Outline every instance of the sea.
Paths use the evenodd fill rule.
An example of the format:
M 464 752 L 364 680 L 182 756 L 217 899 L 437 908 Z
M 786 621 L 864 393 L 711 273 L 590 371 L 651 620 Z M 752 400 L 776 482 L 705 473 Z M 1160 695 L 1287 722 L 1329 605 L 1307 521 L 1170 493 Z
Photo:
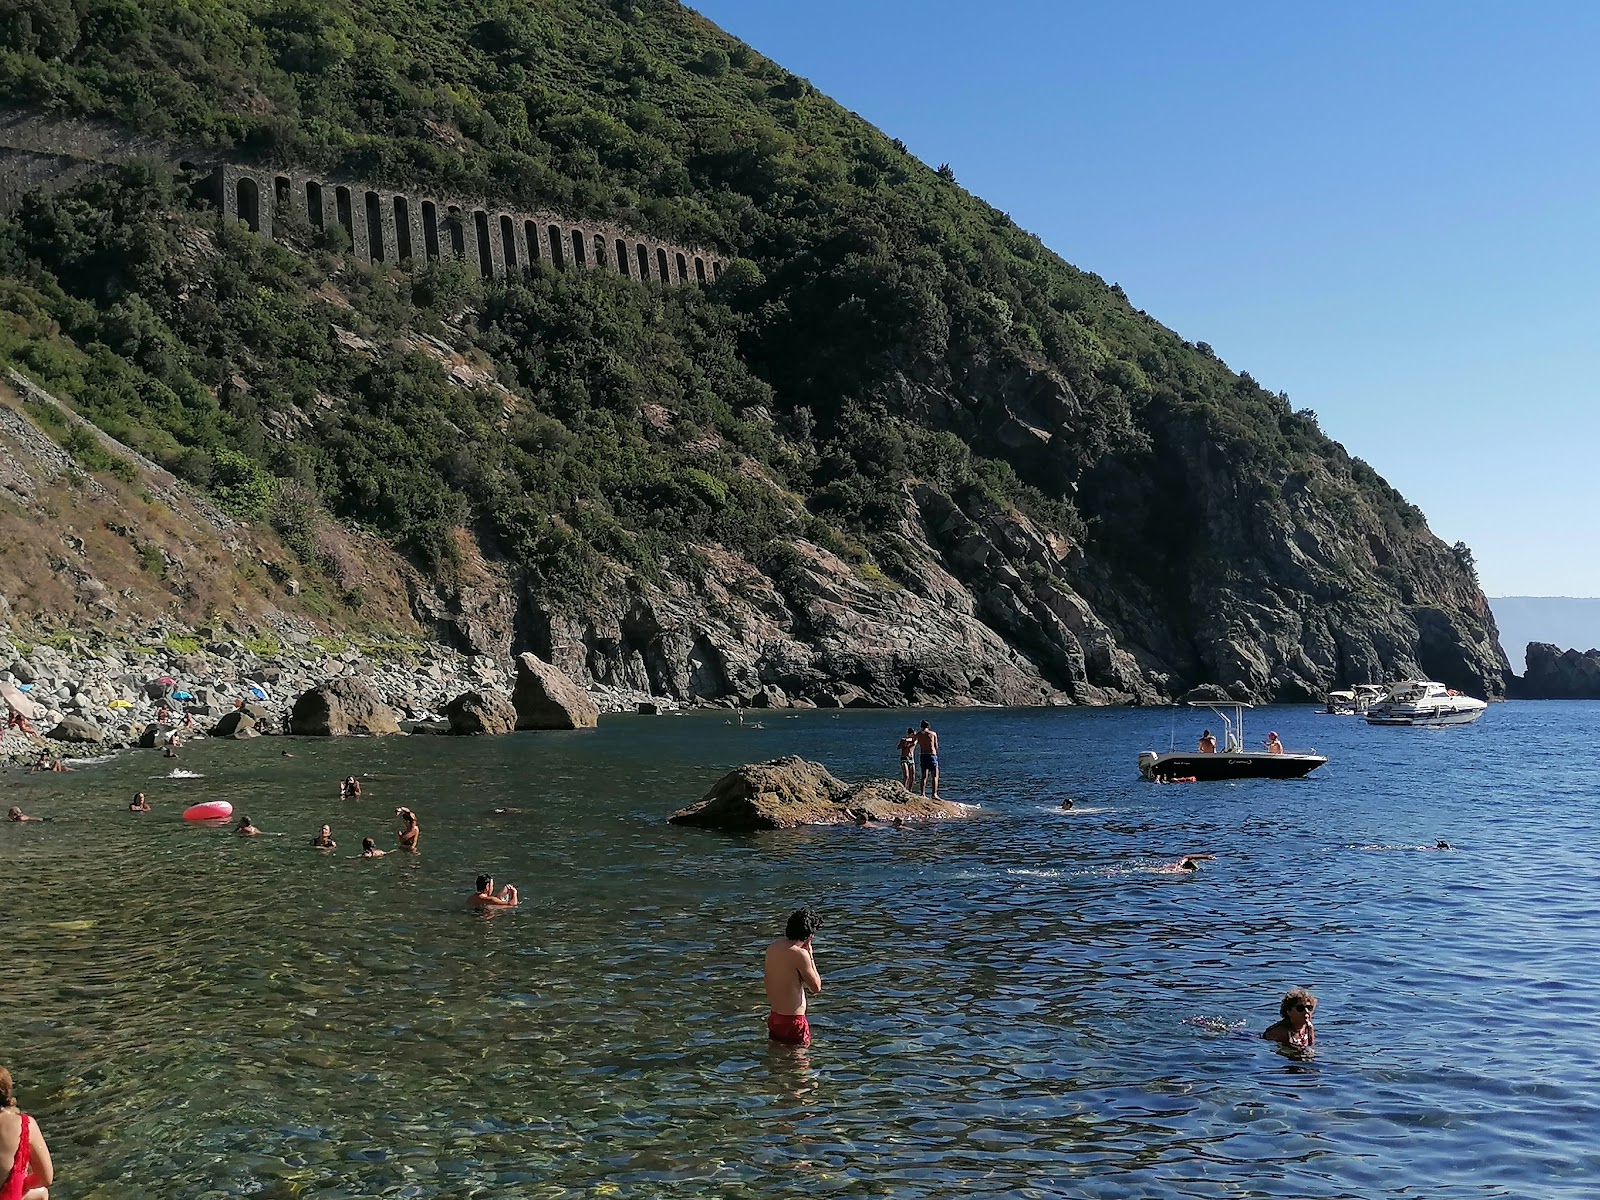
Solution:
M 474 739 L 200 741 L 174 762 L 135 751 L 61 775 L 0 775 L 3 799 L 49 822 L 0 825 L 3 896 L 0 1053 L 56 1159 L 55 1200 L 415 1197 L 1270 1197 L 1585 1198 L 1600 1196 L 1600 788 L 1588 753 L 1600 704 L 1508 702 L 1467 728 L 1386 729 L 1296 706 L 1250 710 L 1245 741 L 1257 746 L 1268 730 L 1331 761 L 1308 779 L 1157 786 L 1137 778 L 1138 752 L 1190 745 L 1217 718 L 1200 709 L 869 711 L 604 717 L 599 730 Z M 666 823 L 733 765 L 797 753 L 850 780 L 896 774 L 896 739 L 923 717 L 940 732 L 944 795 L 977 806 L 970 818 L 905 828 L 836 826 L 734 837 Z M 820 910 L 813 1045 L 801 1052 L 766 1042 L 761 953 L 799 906 Z M 1293 1058 L 1258 1037 L 1291 986 L 1317 995 L 1315 1055 Z M 180 819 L 186 805 L 225 799 L 266 833 L 252 840 Z M 401 804 L 420 814 L 421 854 L 360 859 L 363 836 L 392 849 Z M 521 889 L 520 908 L 482 915 L 466 903 L 480 872 Z M 1190 852 L 1216 855 L 1190 875 L 1161 870 Z M 337 852 L 308 847 L 320 823 L 332 825 Z M 362 798 L 340 801 L 339 778 L 361 776 Z M 133 792 L 147 792 L 153 813 L 126 813 Z

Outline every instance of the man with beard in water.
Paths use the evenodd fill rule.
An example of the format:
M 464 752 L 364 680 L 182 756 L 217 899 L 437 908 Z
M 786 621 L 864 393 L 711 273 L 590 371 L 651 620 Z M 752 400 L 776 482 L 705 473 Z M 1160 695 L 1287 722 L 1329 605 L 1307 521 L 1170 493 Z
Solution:
M 821 925 L 820 917 L 808 908 L 794 911 L 788 919 L 784 936 L 768 945 L 765 956 L 765 986 L 771 1009 L 768 1020 L 769 1038 L 774 1041 L 803 1047 L 810 1043 L 810 1030 L 806 1015 L 807 1004 L 806 993 L 817 994 L 822 990 L 822 982 L 814 960 L 812 941 L 815 932 Z

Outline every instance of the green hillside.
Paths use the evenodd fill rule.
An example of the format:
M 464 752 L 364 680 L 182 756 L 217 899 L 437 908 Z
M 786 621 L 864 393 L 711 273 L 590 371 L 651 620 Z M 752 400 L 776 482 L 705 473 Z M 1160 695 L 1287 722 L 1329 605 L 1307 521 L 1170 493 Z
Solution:
M 670 0 L 507 3 L 25 0 L 0 21 L 0 102 L 107 119 L 198 153 L 319 169 L 391 186 L 427 186 L 598 217 L 738 255 L 714 287 L 670 289 L 543 268 L 499 284 L 448 263 L 413 272 L 346 261 L 335 230 L 271 246 L 218 219 L 165 169 L 139 166 L 67 196 L 31 202 L 0 228 L 0 354 L 75 401 L 98 424 L 250 516 L 268 520 L 309 559 L 316 549 L 298 536 L 311 505 L 384 533 L 426 570 L 448 581 L 466 528 L 490 557 L 511 562 L 543 605 L 578 607 L 618 568 L 651 582 L 687 572 L 696 545 L 722 544 L 781 577 L 792 538 L 824 545 L 888 587 L 917 576 L 914 553 L 894 531 L 913 505 L 908 480 L 1028 519 L 1082 550 L 1074 581 L 1152 670 L 1200 678 L 1195 588 L 1233 586 L 1240 571 L 1196 538 L 1196 473 L 1171 473 L 1164 438 L 1216 447 L 1266 523 L 1297 523 L 1285 483 L 1397 545 L 1429 539 L 1421 514 L 1287 403 L 1131 307 L 1119 290 L 1066 264 L 999 213 L 791 74 Z M 1288 585 L 1383 606 L 1477 595 L 1464 546 L 1418 589 L 1408 549 L 1367 560 L 1359 547 L 1331 549 L 1314 582 Z M 448 343 L 515 391 L 516 403 L 452 386 L 427 337 Z M 1030 439 L 1025 399 L 1043 385 L 1055 390 L 1053 437 Z M 341 347 L 334 325 L 379 348 L 368 356 Z

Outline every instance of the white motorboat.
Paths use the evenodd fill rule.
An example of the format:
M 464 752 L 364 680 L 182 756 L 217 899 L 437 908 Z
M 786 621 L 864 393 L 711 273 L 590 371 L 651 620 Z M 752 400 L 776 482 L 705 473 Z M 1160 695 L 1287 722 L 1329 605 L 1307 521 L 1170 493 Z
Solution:
M 1387 696 L 1387 687 L 1378 684 L 1360 683 L 1351 688 L 1331 691 L 1326 695 L 1326 708 L 1316 711 L 1328 715 L 1364 715 L 1373 705 L 1382 701 Z
M 1420 680 L 1407 680 L 1391 684 L 1386 698 L 1368 709 L 1365 720 L 1372 725 L 1421 726 L 1467 725 L 1482 716 L 1488 706 L 1485 701 L 1463 694 L 1440 683 Z

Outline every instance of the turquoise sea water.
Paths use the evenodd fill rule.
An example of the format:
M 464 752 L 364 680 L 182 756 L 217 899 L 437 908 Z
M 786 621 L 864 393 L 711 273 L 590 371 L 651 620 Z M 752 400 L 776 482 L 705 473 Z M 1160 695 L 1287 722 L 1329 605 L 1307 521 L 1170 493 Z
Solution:
M 942 734 L 947 796 L 983 804 L 976 819 L 911 830 L 824 828 L 739 839 L 666 825 L 664 818 L 734 764 L 798 751 L 849 778 L 891 773 L 907 713 L 762 714 L 759 730 L 709 715 L 607 719 L 598 732 L 491 739 L 197 744 L 179 762 L 204 779 L 164 780 L 171 763 L 141 752 L 67 776 L 0 776 L 4 799 L 55 821 L 0 828 L 5 940 L 1 1054 L 57 1157 L 56 1197 L 949 1197 L 1591 1197 L 1600 1193 L 1600 991 L 1593 967 L 1600 926 L 1596 783 L 1586 757 L 1600 705 L 1512 703 L 1457 730 L 1379 729 L 1299 708 L 1252 712 L 1250 741 L 1275 728 L 1292 750 L 1316 746 L 1333 761 L 1306 782 L 1154 786 L 1136 780 L 1136 753 L 1191 741 L 1211 714 L 1149 710 L 970 711 L 929 714 Z M 759 971 L 762 948 L 800 903 L 823 909 L 814 1045 L 804 1054 L 768 1048 Z M 1295 984 L 1319 994 L 1317 1057 L 1293 1062 L 1256 1037 Z M 275 836 L 247 841 L 178 820 L 183 805 L 225 798 Z M 397 804 L 422 815 L 422 855 L 358 861 L 363 833 L 392 848 Z M 481 917 L 464 903 L 480 870 L 522 887 L 521 909 Z M 1192 878 L 1150 871 L 1184 851 L 1219 855 Z M 369 774 L 361 801 L 337 800 L 338 777 Z M 331 856 L 305 846 L 325 819 L 341 845 Z M 138 818 L 123 809 L 141 788 L 158 811 Z

